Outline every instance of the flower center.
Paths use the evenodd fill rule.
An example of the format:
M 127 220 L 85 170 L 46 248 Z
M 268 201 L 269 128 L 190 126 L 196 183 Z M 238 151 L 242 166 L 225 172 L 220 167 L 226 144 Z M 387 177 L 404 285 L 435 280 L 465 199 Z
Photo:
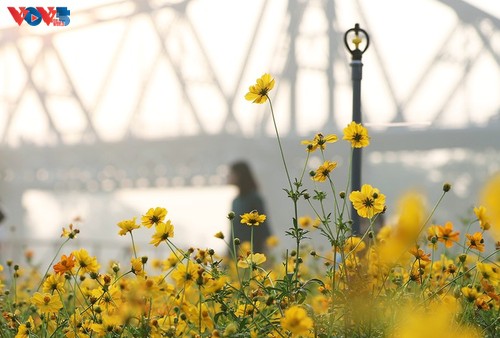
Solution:
M 374 203 L 373 199 L 367 198 L 363 201 L 363 205 L 367 208 L 370 208 L 374 206 Z

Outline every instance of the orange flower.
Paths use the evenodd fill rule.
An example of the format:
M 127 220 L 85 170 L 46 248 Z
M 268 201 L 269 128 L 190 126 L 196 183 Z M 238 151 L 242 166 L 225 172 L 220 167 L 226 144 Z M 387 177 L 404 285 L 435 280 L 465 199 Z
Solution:
M 437 226 L 437 233 L 438 241 L 442 242 L 445 244 L 446 248 L 449 248 L 453 246 L 454 242 L 458 242 L 459 238 L 459 232 L 453 232 L 453 225 L 451 222 L 447 222 L 444 226 Z
M 485 248 L 484 241 L 482 234 L 483 233 L 477 232 L 472 235 L 468 234 L 466 234 L 468 240 L 467 241 L 467 246 L 471 249 L 475 249 L 481 252 L 484 252 Z
M 67 272 L 71 272 L 71 271 L 75 265 L 75 258 L 72 253 L 67 257 L 66 255 L 62 255 L 60 262 L 59 262 L 53 266 L 54 271 L 59 274 L 63 274 Z
M 415 259 L 422 261 L 429 262 L 431 261 L 430 256 L 430 254 L 426 254 L 423 250 L 418 248 L 419 247 L 414 247 L 410 249 L 409 252 L 417 258 Z

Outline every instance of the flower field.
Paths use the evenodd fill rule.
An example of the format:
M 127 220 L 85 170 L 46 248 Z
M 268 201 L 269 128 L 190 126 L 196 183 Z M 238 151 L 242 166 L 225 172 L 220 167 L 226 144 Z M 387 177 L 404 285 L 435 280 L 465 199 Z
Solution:
M 216 252 L 210 248 L 179 248 L 175 241 L 175 221 L 168 218 L 167 206 L 156 206 L 126 220 L 117 221 L 117 236 L 130 236 L 131 250 L 130 264 L 125 266 L 114 262 L 102 262 L 84 248 L 65 253 L 65 244 L 79 235 L 78 224 L 71 224 L 62 230 L 60 247 L 45 272 L 33 267 L 28 256 L 21 262 L 2 262 L 0 337 L 362 337 L 497 337 L 500 333 L 500 176 L 496 176 L 484 185 L 481 201 L 471 201 L 474 205 L 461 223 L 435 221 L 436 210 L 453 186 L 443 182 L 441 198 L 429 209 L 423 196 L 411 192 L 401 198 L 397 206 L 387 206 L 383 188 L 364 183 L 358 191 L 349 191 L 349 182 L 337 182 L 335 178 L 336 162 L 329 160 L 336 146 L 346 145 L 354 150 L 370 146 L 369 131 L 361 124 L 353 122 L 345 127 L 342 136 L 318 133 L 301 144 L 305 147 L 305 162 L 297 177 L 292 178 L 280 141 L 279 132 L 274 122 L 279 149 L 288 183 L 284 195 L 294 207 L 288 232 L 267 239 L 267 252 L 253 252 L 254 242 L 228 241 L 220 231 L 213 235 L 226 243 L 227 253 Z M 255 104 L 269 104 L 273 121 L 274 113 L 269 93 L 276 83 L 270 74 L 263 74 L 249 90 L 245 98 Z M 150 246 L 168 246 L 170 254 L 162 259 L 150 259 L 137 250 L 133 235 L 140 231 L 150 232 Z M 236 224 L 234 212 L 227 215 L 231 227 L 250 227 L 253 235 L 267 218 L 257 210 L 248 210 Z M 281 235 L 293 238 L 294 246 L 280 253 L 272 249 Z M 319 152 L 324 162 L 314 170 L 308 172 L 309 154 Z M 351 209 L 362 219 L 362 233 L 352 233 Z M 313 231 L 322 233 L 324 242 L 319 245 L 310 241 L 308 235 Z M 397 216 L 387 222 L 383 215 L 389 207 Z M 314 189 L 305 188 L 305 180 L 314 185 Z

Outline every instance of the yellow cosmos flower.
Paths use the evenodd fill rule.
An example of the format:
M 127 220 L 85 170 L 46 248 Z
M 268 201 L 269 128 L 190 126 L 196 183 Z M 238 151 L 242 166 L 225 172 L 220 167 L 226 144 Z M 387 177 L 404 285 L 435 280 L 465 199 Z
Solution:
M 443 301 L 438 302 L 440 303 L 432 304 L 424 310 L 424 309 L 406 305 L 401 307 L 398 311 L 397 326 L 396 324 L 392 332 L 389 333 L 388 337 L 408 338 L 427 337 L 443 337 L 466 338 L 478 338 L 483 336 L 480 331 L 470 326 L 461 324 L 454 319 L 457 315 L 457 311 Z
M 490 229 L 491 226 L 489 218 L 486 213 L 486 209 L 484 206 L 480 206 L 478 207 L 474 207 L 474 212 L 476 216 L 478 219 L 481 229 L 486 230 Z
M 187 287 L 194 284 L 194 283 L 200 275 L 202 273 L 203 269 L 200 270 L 200 265 L 196 264 L 189 261 L 186 264 L 180 263 L 177 264 L 175 269 L 172 273 L 172 278 L 175 282 L 177 286 L 182 288 Z
M 131 261 L 131 271 L 136 275 L 143 276 L 145 273 L 143 269 L 144 262 L 143 264 L 142 258 L 138 257 L 140 258 L 131 258 L 130 263 Z
M 321 133 L 317 133 L 314 137 L 313 140 L 304 140 L 300 143 L 307 146 L 306 150 L 309 152 L 313 152 L 317 150 L 318 148 L 322 150 L 324 150 L 326 146 L 326 143 L 333 143 L 337 141 L 338 139 L 337 135 L 333 134 L 330 134 L 325 136 Z
M 365 242 L 359 237 L 355 236 L 347 238 L 344 244 L 343 251 L 346 253 L 354 252 L 356 253 L 364 250 L 366 246 Z
M 42 313 L 49 313 L 58 312 L 63 306 L 59 295 L 57 294 L 43 293 L 36 292 L 31 299 L 31 303 L 37 306 L 41 314 Z
M 163 222 L 167 214 L 167 210 L 165 208 L 157 207 L 155 208 L 150 208 L 147 212 L 146 214 L 141 217 L 141 221 L 142 225 L 150 229 L 152 225 L 156 225 L 160 223 L 161 222 Z
M 315 171 L 315 175 L 312 178 L 313 180 L 319 182 L 325 182 L 330 173 L 332 171 L 336 168 L 337 164 L 337 162 L 326 161 Z
M 176 266 L 179 262 L 179 257 L 183 256 L 182 255 L 182 253 L 177 253 L 171 252 L 169 256 L 162 262 L 162 265 L 163 271 L 166 271 Z
M 479 272 L 480 272 L 483 279 L 485 279 L 491 283 L 491 285 L 496 286 L 499 284 L 500 280 L 500 271 L 494 264 L 490 263 L 486 263 L 478 262 L 477 264 L 477 268 Z
M 64 286 L 66 279 L 64 275 L 62 274 L 57 274 L 57 273 L 54 275 L 49 275 L 45 280 L 43 284 L 43 292 L 48 293 L 54 293 L 54 291 L 56 291 L 60 293 L 64 293 L 65 291 Z
M 429 243 L 429 246 L 432 247 L 437 248 L 438 230 L 438 225 L 432 225 L 427 228 L 427 239 Z
M 74 230 L 73 228 L 73 224 L 70 224 L 68 228 L 69 229 L 67 229 L 63 227 L 62 230 L 61 237 L 64 237 L 72 239 L 77 237 L 78 232 L 79 234 L 79 229 L 75 228 Z
M 361 191 L 355 191 L 351 192 L 349 198 L 353 205 L 359 216 L 366 218 L 371 218 L 375 215 L 380 213 L 384 211 L 385 207 L 385 195 L 380 193 L 378 189 L 374 188 L 371 185 L 365 184 L 361 187 Z
M 246 316 L 252 316 L 253 312 L 255 311 L 255 307 L 251 304 L 240 304 L 234 314 L 236 315 L 234 316 L 241 317 L 239 318 Z
M 484 252 L 485 248 L 484 241 L 482 234 L 483 233 L 477 232 L 472 235 L 470 234 L 466 234 L 467 240 L 467 246 L 471 249 L 475 249 L 481 252 Z
M 15 337 L 16 338 L 28 338 L 32 336 L 32 334 L 36 328 L 35 324 L 32 317 L 30 316 L 27 321 L 19 326 L 17 333 Z
M 321 224 L 321 220 L 318 218 L 313 219 L 311 216 L 307 215 L 306 216 L 302 216 L 298 218 L 298 222 L 299 226 L 305 229 L 313 228 L 315 229 L 319 228 Z
M 120 228 L 119 235 L 121 236 L 125 235 L 129 232 L 132 232 L 132 230 L 137 229 L 140 227 L 137 223 L 136 225 L 136 217 L 133 217 L 133 218 L 129 220 L 125 220 L 118 223 L 117 224 Z
M 500 171 L 490 179 L 488 181 L 481 191 L 481 204 L 484 206 L 488 213 L 488 219 L 492 231 L 492 235 L 496 241 L 500 241 L 500 193 L 499 195 L 500 187 Z
M 268 248 L 272 248 L 276 247 L 279 243 L 279 238 L 273 234 L 266 239 L 266 245 Z
M 149 244 L 154 244 L 154 246 L 158 246 L 162 241 L 166 241 L 168 238 L 172 238 L 174 235 L 174 226 L 172 225 L 170 220 L 169 220 L 165 223 L 159 223 L 155 228 L 156 232 L 153 234 L 152 239 Z
M 343 131 L 344 133 L 343 140 L 348 140 L 353 148 L 361 148 L 365 147 L 369 145 L 370 140 L 367 129 L 362 125 L 355 122 L 351 122 Z
M 263 264 L 267 259 L 265 255 L 260 253 L 253 253 L 255 254 L 251 254 L 244 258 L 240 258 L 237 263 L 238 267 L 243 268 L 248 268 L 253 265 L 253 266 L 257 266 Z
M 285 311 L 284 317 L 281 318 L 281 326 L 292 333 L 292 337 L 307 336 L 309 335 L 310 331 L 313 327 L 313 321 L 308 315 L 306 310 L 298 305 L 294 305 Z
M 106 315 L 106 314 L 102 316 L 102 320 L 100 323 L 96 323 L 92 324 L 91 329 L 95 332 L 101 337 L 119 335 L 122 331 L 123 318 L 119 315 Z
M 467 286 L 466 287 L 462 287 L 461 290 L 462 293 L 467 300 L 471 302 L 475 301 L 476 299 L 480 294 L 476 289 L 477 288 Z
M 74 251 L 71 253 L 74 255 L 76 264 L 79 268 L 79 273 L 82 274 L 89 273 L 93 273 L 91 272 L 97 273 L 100 267 L 95 256 L 91 257 L 87 251 L 83 248 L 82 249 Z
M 394 230 L 394 235 L 399 241 L 405 245 L 411 245 L 418 241 L 418 237 L 420 236 L 422 228 L 421 228 L 425 221 L 427 214 L 427 202 L 424 195 L 417 191 L 407 191 L 398 200 L 397 211 L 398 209 L 398 217 L 395 229 Z
M 245 99 L 254 103 L 261 104 L 265 103 L 268 98 L 268 92 L 272 90 L 274 86 L 275 81 L 270 74 L 266 73 L 256 80 L 256 84 L 249 87 L 249 92 L 245 95 Z
M 261 216 L 256 210 L 251 211 L 251 212 L 241 215 L 241 220 L 240 222 L 249 226 L 258 226 L 266 220 L 266 215 L 262 214 Z

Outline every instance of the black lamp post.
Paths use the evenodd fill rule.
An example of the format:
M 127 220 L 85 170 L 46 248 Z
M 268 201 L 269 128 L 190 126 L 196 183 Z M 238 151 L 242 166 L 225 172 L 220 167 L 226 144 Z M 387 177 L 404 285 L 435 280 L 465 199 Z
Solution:
M 344 36 L 344 43 L 352 57 L 351 65 L 352 73 L 353 103 L 352 120 L 357 123 L 362 123 L 361 104 L 361 95 L 362 63 L 362 56 L 369 46 L 369 37 L 366 31 L 360 28 L 358 23 L 356 23 L 354 28 L 347 30 Z M 361 148 L 354 148 L 353 155 L 351 173 L 351 191 L 360 190 L 361 184 L 361 165 L 362 155 Z M 356 211 L 352 207 L 351 215 L 353 223 L 352 226 L 352 234 L 360 234 L 360 218 Z M 352 37 L 351 44 L 347 41 L 349 37 Z M 363 45 L 361 50 L 359 45 Z M 364 43 L 362 35 L 365 39 Z

